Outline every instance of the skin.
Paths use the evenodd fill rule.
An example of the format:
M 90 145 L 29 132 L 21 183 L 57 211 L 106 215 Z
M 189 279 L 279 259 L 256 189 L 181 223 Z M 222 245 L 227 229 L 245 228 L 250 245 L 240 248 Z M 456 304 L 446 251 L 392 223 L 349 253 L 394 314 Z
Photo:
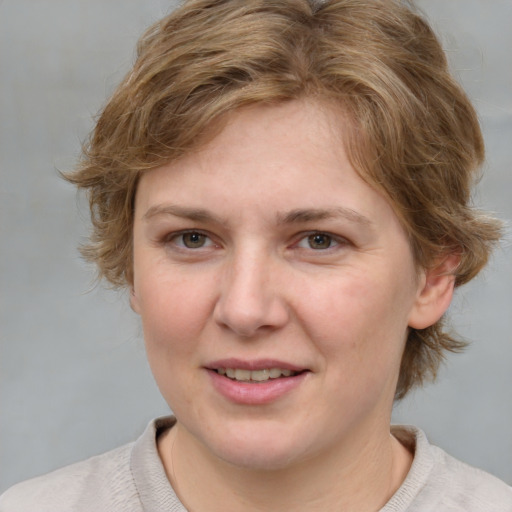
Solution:
M 159 439 L 159 451 L 168 476 L 184 504 L 191 510 L 284 510 L 379 510 L 403 482 L 413 456 L 390 435 L 390 417 L 401 357 L 409 327 L 423 328 L 439 319 L 450 303 L 454 279 L 439 267 L 427 273 L 416 268 L 406 235 L 389 202 L 361 179 L 349 162 L 343 146 L 343 117 L 331 107 L 305 100 L 270 106 L 257 105 L 232 113 L 225 128 L 202 149 L 143 175 L 137 190 L 134 227 L 134 280 L 131 300 L 133 309 L 141 316 L 149 362 L 160 390 L 179 422 Z M 295 386 L 267 403 L 237 403 L 217 390 L 211 363 L 228 357 L 248 363 L 270 358 L 305 370 Z

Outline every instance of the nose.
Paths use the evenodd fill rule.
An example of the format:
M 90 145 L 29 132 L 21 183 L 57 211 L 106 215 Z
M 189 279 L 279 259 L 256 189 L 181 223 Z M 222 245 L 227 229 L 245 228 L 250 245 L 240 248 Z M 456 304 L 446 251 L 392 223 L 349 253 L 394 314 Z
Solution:
M 276 264 L 271 259 L 251 254 L 246 256 L 238 255 L 228 264 L 220 286 L 221 290 L 214 309 L 214 319 L 220 325 L 243 337 L 253 337 L 266 332 L 274 331 L 285 325 L 289 318 L 289 312 L 280 287 L 278 276 L 282 277 Z

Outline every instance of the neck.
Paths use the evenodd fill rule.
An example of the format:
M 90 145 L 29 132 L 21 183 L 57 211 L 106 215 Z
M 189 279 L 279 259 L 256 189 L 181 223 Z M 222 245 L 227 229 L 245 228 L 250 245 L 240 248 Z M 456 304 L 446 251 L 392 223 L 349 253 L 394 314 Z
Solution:
M 188 510 L 195 512 L 214 512 L 238 510 L 249 512 L 265 510 L 271 512 L 289 509 L 299 512 L 308 510 L 343 511 L 378 510 L 384 506 L 404 480 L 412 462 L 412 455 L 385 429 L 381 432 L 367 432 L 363 436 L 360 429 L 337 449 L 298 462 L 284 469 L 270 470 L 257 470 L 235 466 L 220 459 L 208 452 L 180 423 L 159 438 L 159 452 L 169 479 L 177 495 Z M 198 486 L 197 482 L 205 482 Z

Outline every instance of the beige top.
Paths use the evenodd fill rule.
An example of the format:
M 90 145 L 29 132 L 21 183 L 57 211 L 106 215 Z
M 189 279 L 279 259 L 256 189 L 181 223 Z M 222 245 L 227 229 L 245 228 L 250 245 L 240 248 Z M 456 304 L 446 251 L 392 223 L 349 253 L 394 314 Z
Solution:
M 152 421 L 137 441 L 101 455 L 16 485 L 0 496 L 0 512 L 187 512 L 176 495 L 167 478 L 157 451 L 156 440 L 159 433 L 173 425 L 175 421 L 171 416 Z M 430 445 L 424 433 L 414 427 L 398 426 L 392 428 L 394 435 L 415 452 L 413 464 L 405 481 L 381 512 L 512 512 L 512 488 L 493 476 L 456 460 L 437 447 Z

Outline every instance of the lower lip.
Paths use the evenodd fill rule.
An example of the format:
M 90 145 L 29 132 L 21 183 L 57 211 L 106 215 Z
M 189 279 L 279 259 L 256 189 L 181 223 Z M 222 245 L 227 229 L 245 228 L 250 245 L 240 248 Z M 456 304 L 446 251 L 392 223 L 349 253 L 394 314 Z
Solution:
M 219 393 L 229 400 L 237 404 L 254 405 L 264 405 L 275 401 L 297 388 L 304 380 L 309 372 L 303 372 L 297 375 L 289 377 L 283 377 L 275 379 L 270 379 L 266 381 L 252 383 L 234 380 L 219 374 L 213 370 L 207 370 L 210 376 L 214 387 Z

